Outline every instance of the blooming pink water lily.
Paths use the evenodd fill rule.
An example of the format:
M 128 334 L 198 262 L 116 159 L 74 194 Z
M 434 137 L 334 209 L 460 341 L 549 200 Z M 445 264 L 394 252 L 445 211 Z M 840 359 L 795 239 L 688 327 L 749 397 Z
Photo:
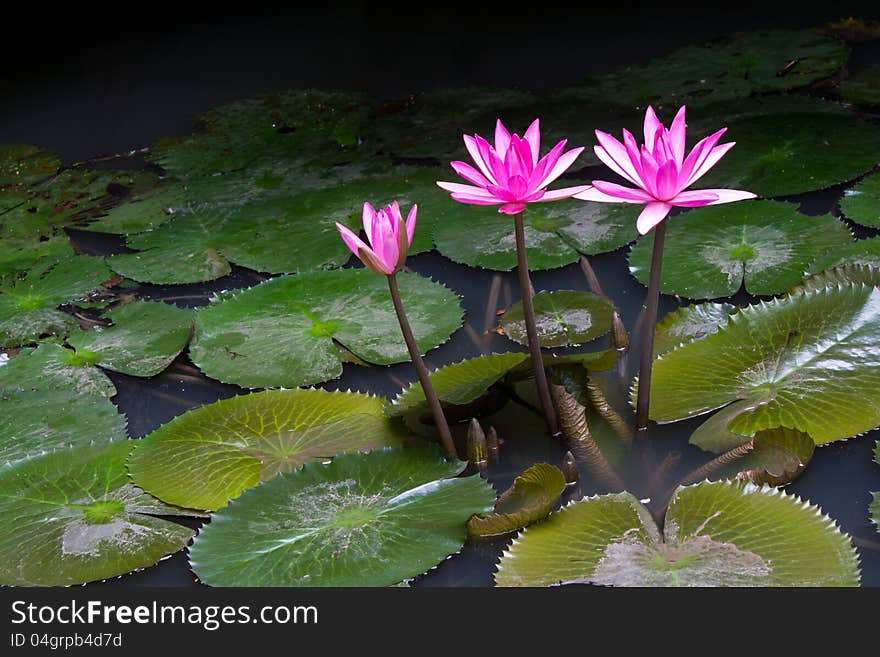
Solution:
M 346 245 L 368 268 L 377 273 L 390 275 L 400 270 L 403 266 L 414 235 L 417 215 L 417 205 L 413 205 L 404 223 L 398 203 L 396 201 L 377 212 L 370 203 L 365 202 L 363 208 L 363 227 L 370 244 L 366 244 L 353 231 L 339 223 L 335 224 Z
M 580 186 L 547 191 L 546 187 L 568 169 L 583 150 L 581 146 L 563 153 L 567 140 L 562 140 L 546 155 L 539 159 L 540 145 L 539 119 L 535 119 L 521 138 L 516 134 L 511 135 L 499 119 L 496 124 L 494 146 L 479 135 L 464 135 L 465 146 L 479 170 L 462 161 L 454 161 L 450 164 L 458 174 L 473 185 L 437 181 L 440 187 L 450 192 L 453 199 L 464 203 L 478 205 L 501 205 L 498 212 L 512 215 L 522 212 L 528 203 L 553 201 L 568 198 L 590 187 Z
M 754 198 L 756 194 L 746 191 L 727 189 L 705 189 L 685 191 L 716 164 L 736 143 L 716 144 L 727 129 L 721 129 L 702 140 L 686 155 L 686 137 L 685 106 L 681 107 L 668 130 L 658 119 L 653 108 L 648 106 L 644 122 L 644 144 L 639 148 L 632 133 L 623 129 L 623 143 L 603 131 L 595 130 L 598 143 L 593 149 L 599 159 L 614 171 L 635 185 L 637 189 L 601 180 L 592 181 L 593 186 L 575 196 L 579 199 L 600 202 L 646 204 L 637 221 L 637 229 L 643 236 L 663 220 L 674 206 L 695 207 L 725 203 Z

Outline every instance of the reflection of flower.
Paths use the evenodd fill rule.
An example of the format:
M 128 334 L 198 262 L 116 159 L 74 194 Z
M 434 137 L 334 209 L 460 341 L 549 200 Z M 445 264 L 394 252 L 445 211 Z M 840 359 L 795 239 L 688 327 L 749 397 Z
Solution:
M 417 205 L 413 205 L 405 222 L 402 217 L 397 201 L 378 212 L 366 201 L 363 208 L 363 227 L 370 245 L 365 244 L 353 231 L 339 223 L 335 224 L 347 246 L 368 268 L 377 273 L 388 275 L 395 273 L 402 268 L 412 241 L 417 217 Z
M 684 105 L 680 109 L 668 130 L 658 119 L 653 109 L 649 105 L 644 122 L 644 145 L 639 149 L 635 139 L 629 131 L 623 130 L 624 144 L 603 131 L 595 130 L 599 144 L 594 147 L 595 154 L 611 169 L 638 187 L 634 189 L 606 181 L 594 180 L 592 187 L 576 195 L 578 199 L 601 202 L 647 204 L 636 222 L 640 234 L 644 235 L 664 219 L 673 206 L 692 207 L 725 203 L 753 198 L 755 194 L 745 191 L 726 189 L 708 189 L 684 191 L 714 166 L 736 142 L 715 145 L 727 128 L 721 129 L 702 140 L 685 156 L 686 127 Z
M 458 174 L 473 185 L 437 181 L 440 187 L 450 192 L 453 199 L 464 203 L 478 205 L 501 205 L 499 212 L 507 214 L 521 213 L 529 202 L 543 202 L 563 199 L 585 190 L 588 186 L 571 187 L 550 191 L 544 189 L 566 171 L 584 149 L 579 147 L 563 153 L 567 140 L 561 141 L 546 155 L 539 160 L 540 142 L 539 120 L 535 119 L 521 139 L 517 134 L 511 135 L 499 119 L 496 124 L 494 147 L 479 135 L 464 135 L 464 142 L 468 151 L 479 170 L 462 161 L 455 161 L 450 164 Z

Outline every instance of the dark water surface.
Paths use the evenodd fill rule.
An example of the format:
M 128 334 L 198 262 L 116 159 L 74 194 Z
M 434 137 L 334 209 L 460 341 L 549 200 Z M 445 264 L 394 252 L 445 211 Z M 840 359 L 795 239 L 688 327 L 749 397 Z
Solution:
M 540 29 L 529 29 L 525 18 L 495 17 L 480 10 L 467 22 L 446 16 L 418 16 L 419 23 L 408 23 L 406 15 L 345 6 L 323 12 L 314 9 L 303 15 L 234 17 L 228 15 L 147 17 L 137 26 L 103 14 L 90 30 L 85 19 L 61 13 L 42 27 L 51 38 L 37 42 L 38 28 L 27 23 L 5 48 L 19 48 L 19 67 L 6 67 L 1 77 L 8 92 L 0 109 L 0 143 L 36 143 L 60 154 L 67 163 L 147 145 L 160 136 L 189 133 L 194 115 L 222 103 L 281 88 L 308 86 L 364 90 L 390 98 L 420 90 L 467 84 L 516 85 L 534 90 L 572 83 L 587 74 L 663 54 L 675 48 L 739 30 L 760 27 L 806 27 L 864 12 L 836 9 L 766 13 L 708 9 L 672 20 L 669 7 L 622 16 L 608 11 L 569 16 L 559 12 L 541 17 Z M 818 449 L 804 475 L 785 489 L 823 507 L 859 544 L 864 586 L 880 586 L 880 536 L 868 519 L 869 490 L 880 490 L 880 468 L 872 462 L 872 449 L 880 431 Z M 519 345 L 485 330 L 496 324 L 495 313 L 519 299 L 516 275 L 463 267 L 433 252 L 410 258 L 409 268 L 443 282 L 461 295 L 467 324 L 447 343 L 427 354 L 434 367 L 491 351 L 523 350 Z M 204 378 L 184 354 L 163 374 L 148 380 L 109 373 L 118 390 L 117 405 L 127 415 L 131 437 L 140 437 L 185 411 L 245 391 Z M 503 542 L 472 544 L 415 582 L 416 586 L 489 586 Z M 646 290 L 627 273 L 626 248 L 589 259 L 606 294 L 614 301 L 631 333 L 641 310 Z M 530 462 L 559 462 L 560 449 L 546 440 L 503 435 L 506 443 L 501 460 L 488 474 L 501 490 Z M 346 364 L 343 376 L 322 386 L 392 395 L 416 377 L 410 364 L 375 369 Z M 258 273 L 235 267 L 231 275 L 205 285 L 141 286 L 143 295 L 187 306 L 204 305 L 213 291 L 254 285 L 263 279 Z M 659 462 L 668 451 L 681 451 L 680 476 L 708 458 L 686 441 L 705 417 L 650 429 L 648 454 Z M 182 552 L 149 569 L 92 587 L 169 586 L 196 584 Z M 583 271 L 576 265 L 532 274 L 536 289 L 588 289 Z M 844 187 L 792 197 L 806 214 L 833 212 Z M 122 251 L 119 237 L 70 232 L 82 252 L 98 254 Z M 621 397 L 638 364 L 638 336 L 630 334 L 633 343 L 620 376 L 611 373 L 606 382 L 619 385 Z M 880 62 L 880 42 L 855 45 L 852 67 Z M 494 279 L 502 281 L 497 307 L 485 306 Z M 687 301 L 665 296 L 661 298 L 660 316 Z M 54 42 L 69 28 L 82 30 L 77 39 Z M 755 299 L 742 292 L 728 301 L 742 305 Z M 878 232 L 851 226 L 859 238 Z M 608 340 L 604 337 L 589 348 L 600 349 Z

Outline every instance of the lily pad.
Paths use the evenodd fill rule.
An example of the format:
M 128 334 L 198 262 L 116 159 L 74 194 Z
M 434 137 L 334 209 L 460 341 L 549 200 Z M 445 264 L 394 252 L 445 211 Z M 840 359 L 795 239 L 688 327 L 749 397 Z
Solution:
M 34 145 L 15 144 L 15 145 L 0 145 L 0 186 L 16 186 L 29 185 L 42 180 L 57 171 L 61 164 L 57 155 Z
M 739 415 L 728 425 L 733 432 L 747 436 L 763 429 L 786 426 L 809 434 L 819 444 L 857 435 L 880 424 L 880 400 L 876 396 L 880 386 L 880 290 L 868 285 L 855 284 L 808 291 L 743 308 L 715 333 L 658 357 L 653 366 L 650 418 L 660 422 L 670 422 L 702 414 L 734 402 L 755 408 Z
M 542 347 L 559 347 L 569 345 L 579 345 L 599 337 L 610 330 L 614 306 L 606 299 L 590 292 L 568 290 L 540 291 L 533 298 L 536 328 Z M 528 345 L 522 302 L 517 302 L 504 314 L 501 323 L 506 336 L 520 344 Z
M 44 343 L 32 350 L 24 350 L 5 364 L 0 371 L 0 389 L 18 388 L 23 389 L 53 389 L 69 390 L 82 395 L 94 395 L 110 398 L 117 394 L 115 386 L 101 370 L 93 366 L 89 359 L 57 344 Z
M 201 581 L 212 586 L 389 586 L 422 573 L 460 549 L 466 538 L 465 522 L 472 514 L 490 512 L 495 496 L 491 486 L 478 476 L 456 477 L 465 463 L 446 460 L 434 449 L 395 449 L 337 456 L 330 464 L 309 464 L 295 473 L 284 475 L 248 491 L 227 508 L 216 513 L 190 548 L 190 564 Z
M 801 294 L 806 291 L 823 289 L 828 287 L 841 286 L 849 286 L 853 284 L 862 284 L 880 287 L 880 267 L 857 264 L 852 264 L 832 269 L 827 269 L 808 276 L 800 284 L 789 290 L 788 295 Z
M 77 299 L 100 287 L 111 275 L 102 259 L 85 256 L 77 256 L 64 260 L 40 260 L 23 278 L 4 280 L 0 286 L 0 346 L 15 346 L 33 342 L 45 334 L 61 335 L 75 325 L 74 318 L 56 309 L 60 304 Z
M 186 511 L 162 504 L 130 483 L 124 462 L 133 443 L 125 442 L 66 450 L 0 467 L 0 515 L 6 525 L 0 535 L 0 584 L 17 586 L 64 586 L 106 579 L 151 566 L 166 556 L 183 548 L 193 536 L 194 530 L 156 516 L 190 515 Z
M 564 200 L 546 204 L 536 203 L 529 205 L 523 214 L 526 249 L 530 270 L 540 270 L 561 267 L 577 261 L 581 253 L 589 255 L 616 250 L 636 238 L 635 224 L 639 208 L 589 203 L 577 200 Z M 510 270 L 517 266 L 517 259 L 513 220 L 507 215 L 499 214 L 495 208 L 467 206 L 467 210 L 448 217 L 434 226 L 434 241 L 438 250 L 453 261 L 471 266 L 504 271 Z M 579 184 L 566 180 L 567 184 Z
M 686 343 L 701 339 L 715 332 L 726 323 L 730 316 L 736 312 L 739 308 L 730 304 L 713 303 L 709 302 L 682 307 L 667 314 L 656 326 L 654 348 L 655 355 L 660 355 L 672 350 Z
M 43 240 L 30 236 L 12 236 L 0 230 L 0 236 L 4 249 L 0 256 L 0 278 L 15 274 L 33 268 L 36 263 L 43 259 L 56 261 L 72 258 L 75 254 L 67 234 L 55 235 Z
M 486 516 L 474 515 L 467 522 L 468 536 L 485 538 L 501 536 L 541 520 L 549 514 L 565 489 L 566 483 L 564 475 L 557 467 L 544 463 L 539 463 L 530 467 L 521 475 L 515 479 L 512 486 L 500 496 L 495 505 L 494 513 Z
M 138 442 L 128 464 L 135 484 L 166 502 L 191 508 L 218 509 L 245 490 L 282 473 L 291 472 L 307 462 L 324 460 L 342 452 L 400 445 L 400 439 L 383 416 L 383 399 L 363 394 L 298 389 L 281 391 L 269 391 L 234 397 L 191 411 L 172 420 Z
M 576 502 L 551 515 L 545 522 L 526 529 L 502 557 L 495 579 L 498 586 L 545 586 L 563 583 L 589 583 L 614 586 L 857 586 L 860 578 L 858 557 L 847 536 L 818 508 L 775 488 L 748 483 L 706 482 L 677 489 L 672 496 L 661 533 L 647 509 L 630 493 L 594 497 Z
M 880 66 L 875 65 L 864 68 L 851 76 L 840 84 L 839 90 L 842 98 L 857 105 L 863 105 L 876 107 L 880 105 Z
M 827 252 L 812 263 L 808 269 L 808 274 L 819 273 L 828 270 L 853 265 L 880 269 L 880 238 L 874 238 L 864 239 L 834 248 Z
M 754 93 L 798 88 L 830 76 L 843 66 L 849 55 L 848 47 L 837 39 L 807 31 L 781 30 L 761 30 L 737 34 L 699 46 L 689 46 L 641 65 L 627 67 L 587 79 L 579 89 L 583 95 L 632 107 L 698 105 L 746 97 Z
M 809 435 L 799 431 L 779 427 L 757 432 L 753 438 L 753 449 L 746 455 L 737 459 L 719 473 L 721 478 L 729 477 L 747 480 L 759 485 L 766 484 L 773 486 L 781 486 L 790 483 L 804 471 L 811 460 L 816 444 Z
M 661 292 L 692 298 L 715 298 L 732 296 L 744 285 L 749 294 L 770 295 L 785 291 L 799 282 L 808 266 L 819 256 L 832 248 L 850 243 L 853 238 L 845 224 L 828 215 L 815 217 L 799 214 L 794 204 L 774 201 L 754 201 L 695 209 L 669 220 L 661 277 Z M 629 258 L 630 272 L 646 286 L 649 278 L 654 238 L 653 233 L 634 245 Z
M 148 377 L 156 375 L 165 369 L 187 345 L 193 326 L 193 314 L 191 310 L 160 302 L 138 301 L 114 309 L 104 316 L 114 323 L 106 328 L 97 327 L 90 331 L 72 332 L 66 342 L 76 350 L 75 358 L 78 362 L 87 363 L 132 376 Z
M 852 188 L 845 190 L 839 204 L 840 211 L 845 217 L 859 224 L 875 228 L 880 228 L 880 174 L 874 174 L 866 177 Z
M 82 395 L 70 390 L 48 387 L 39 389 L 7 388 L 0 390 L 0 463 L 14 462 L 32 456 L 60 449 L 121 441 L 125 439 L 126 419 L 106 397 L 95 395 Z
M 246 387 L 295 387 L 332 379 L 342 374 L 342 360 L 334 340 L 366 362 L 381 365 L 409 361 L 409 356 L 396 318 L 385 278 L 365 269 L 344 269 L 278 277 L 247 290 L 224 293 L 213 303 L 196 313 L 196 332 L 190 350 L 193 361 L 210 377 Z M 403 301 L 418 347 L 424 352 L 444 342 L 461 324 L 463 314 L 456 295 L 442 285 L 414 274 L 397 275 Z

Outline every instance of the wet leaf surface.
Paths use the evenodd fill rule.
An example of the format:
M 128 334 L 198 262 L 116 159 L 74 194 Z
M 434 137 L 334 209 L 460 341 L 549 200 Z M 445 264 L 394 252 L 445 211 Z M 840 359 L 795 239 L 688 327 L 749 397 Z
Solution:
M 542 347 L 578 346 L 602 336 L 611 329 L 611 319 L 614 307 L 608 300 L 590 292 L 566 290 L 540 291 L 533 298 L 536 328 Z M 501 325 L 506 335 L 519 344 L 528 345 L 523 307 L 521 302 L 516 302 L 502 317 Z

